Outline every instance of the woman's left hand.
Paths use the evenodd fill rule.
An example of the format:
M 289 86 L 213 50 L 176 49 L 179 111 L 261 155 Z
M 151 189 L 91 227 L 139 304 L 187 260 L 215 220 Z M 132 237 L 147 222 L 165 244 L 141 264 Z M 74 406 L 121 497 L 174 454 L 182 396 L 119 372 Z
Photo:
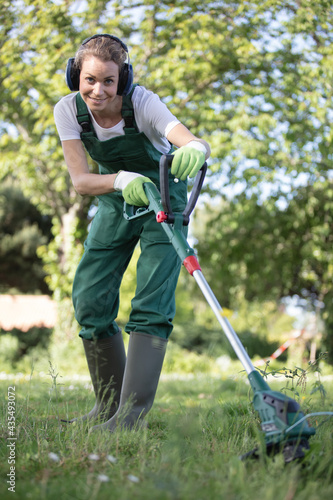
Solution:
M 175 152 L 173 154 L 174 157 L 171 166 L 171 173 L 177 178 L 183 181 L 188 177 L 192 178 L 195 177 L 198 172 L 203 165 L 205 161 L 206 149 L 204 145 L 198 141 L 192 141 L 186 145 L 181 147 Z

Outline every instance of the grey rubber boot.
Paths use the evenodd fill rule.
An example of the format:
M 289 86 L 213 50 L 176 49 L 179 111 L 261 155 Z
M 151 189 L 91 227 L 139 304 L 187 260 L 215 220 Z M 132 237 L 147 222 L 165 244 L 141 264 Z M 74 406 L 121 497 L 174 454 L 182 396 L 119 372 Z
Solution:
M 131 332 L 130 337 L 123 383 L 118 411 L 111 419 L 104 423 L 93 427 L 91 431 L 102 430 L 113 432 L 117 427 L 131 429 L 135 427 L 144 425 L 144 418 L 151 408 L 153 404 L 162 368 L 168 340 L 138 332 Z
M 83 339 L 83 344 L 96 399 L 94 408 L 88 414 L 72 419 L 66 422 L 72 423 L 78 421 L 94 420 L 99 418 L 103 421 L 109 420 L 116 412 L 119 406 L 120 397 L 126 361 L 126 357 L 122 334 L 120 330 L 116 335 L 107 338 L 94 341 Z

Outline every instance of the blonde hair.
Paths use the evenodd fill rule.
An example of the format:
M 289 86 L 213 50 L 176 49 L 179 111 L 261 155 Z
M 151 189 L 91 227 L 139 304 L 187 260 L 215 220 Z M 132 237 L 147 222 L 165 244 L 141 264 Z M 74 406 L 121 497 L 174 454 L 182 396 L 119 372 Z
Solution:
M 105 62 L 112 61 L 116 63 L 121 71 L 128 57 L 128 54 L 120 42 L 106 35 L 102 35 L 82 43 L 75 56 L 74 64 L 76 69 L 81 70 L 82 66 L 84 60 L 91 56 L 96 57 Z

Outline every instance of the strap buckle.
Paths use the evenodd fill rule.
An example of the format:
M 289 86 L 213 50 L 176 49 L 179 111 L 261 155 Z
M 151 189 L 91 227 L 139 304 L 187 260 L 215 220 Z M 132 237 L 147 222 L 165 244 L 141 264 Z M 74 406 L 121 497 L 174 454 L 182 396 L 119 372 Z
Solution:
M 80 123 L 80 125 L 82 128 L 82 132 L 85 133 L 89 133 L 91 130 L 91 123 L 88 121 L 84 121 Z

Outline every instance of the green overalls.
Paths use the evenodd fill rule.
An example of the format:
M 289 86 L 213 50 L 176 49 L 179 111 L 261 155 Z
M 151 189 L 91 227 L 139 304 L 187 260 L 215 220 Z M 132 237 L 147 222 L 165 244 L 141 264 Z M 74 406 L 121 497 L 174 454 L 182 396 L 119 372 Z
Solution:
M 172 323 L 175 313 L 175 300 L 174 296 L 180 270 L 181 262 L 168 239 L 161 225 L 157 223 L 153 212 L 127 222 L 123 216 L 123 206 L 124 200 L 120 192 L 115 192 L 99 196 L 99 205 L 84 246 L 85 250 L 76 272 L 73 284 L 73 301 L 76 318 L 81 327 L 80 336 L 85 339 L 105 338 L 115 334 L 120 330 L 115 321 L 117 317 L 119 305 L 119 289 L 123 275 L 128 265 L 136 245 L 140 241 L 141 252 L 137 266 L 137 286 L 128 323 L 125 328 L 126 332 L 141 332 L 167 339 L 173 328 Z M 116 173 L 122 170 L 137 172 L 147 176 L 159 187 L 159 172 L 158 167 L 161 154 L 152 144 L 145 135 L 137 130 L 131 98 L 134 88 L 129 95 L 123 98 L 122 115 L 125 121 L 125 135 L 113 138 L 106 141 L 99 141 L 93 128 L 87 108 L 79 93 L 76 97 L 77 110 L 77 119 L 83 129 L 81 139 L 89 155 L 98 163 L 100 174 Z M 174 177 L 170 174 L 169 182 L 171 203 L 175 211 L 182 211 L 186 205 L 187 195 L 186 182 L 174 183 Z

